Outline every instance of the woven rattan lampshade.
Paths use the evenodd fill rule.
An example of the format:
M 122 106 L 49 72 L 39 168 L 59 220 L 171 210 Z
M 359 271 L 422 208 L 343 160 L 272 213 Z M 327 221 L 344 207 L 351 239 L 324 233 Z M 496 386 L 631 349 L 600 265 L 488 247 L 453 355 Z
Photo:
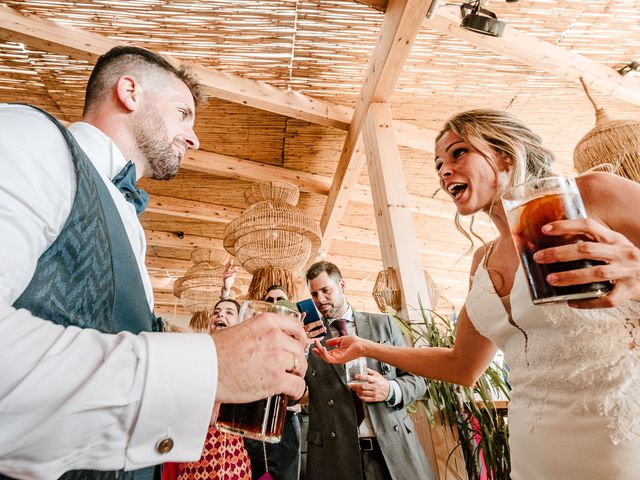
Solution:
M 391 266 L 378 273 L 372 293 L 372 295 L 379 309 L 383 313 L 387 311 L 387 307 L 391 307 L 398 312 L 402 307 L 402 291 L 395 270 Z
M 596 111 L 596 123 L 594 128 L 590 131 L 579 141 L 574 150 L 573 156 L 575 169 L 580 173 L 599 167 L 635 181 L 640 182 L 640 121 L 632 120 L 611 120 L 603 109 L 598 107 L 590 95 L 583 80 L 583 86 L 588 97 Z
M 224 270 L 223 264 L 228 256 L 225 251 L 196 248 L 191 255 L 191 259 L 194 265 L 186 271 L 184 275 L 175 281 L 173 287 L 173 294 L 179 298 L 187 310 L 193 313 L 205 310 L 211 310 L 220 298 L 221 289 L 223 285 L 222 274 Z
M 225 230 L 223 244 L 225 249 L 238 260 L 246 271 L 254 275 L 248 294 L 248 298 L 259 298 L 271 284 L 280 284 L 292 298 L 295 294 L 295 287 L 292 272 L 303 268 L 310 257 L 317 250 L 320 243 L 320 230 L 317 222 L 295 207 L 299 196 L 298 188 L 294 185 L 284 181 L 269 181 L 252 184 L 245 192 L 245 199 L 250 205 L 240 216 L 228 224 Z

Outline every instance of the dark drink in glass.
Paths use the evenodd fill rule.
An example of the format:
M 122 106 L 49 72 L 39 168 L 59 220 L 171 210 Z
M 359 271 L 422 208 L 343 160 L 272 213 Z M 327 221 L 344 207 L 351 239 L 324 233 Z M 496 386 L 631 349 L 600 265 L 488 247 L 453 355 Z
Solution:
M 287 397 L 281 394 L 247 404 L 221 404 L 216 423 L 216 427 L 221 427 L 230 432 L 240 434 L 246 437 L 273 443 L 279 442 L 283 431 L 287 404 Z
M 245 437 L 277 444 L 280 440 L 283 432 L 288 399 L 285 395 L 279 394 L 260 400 L 243 404 L 221 404 L 215 423 L 215 427 L 222 431 L 241 435 Z M 283 316 L 288 316 L 300 320 L 300 313 L 282 305 L 259 301 L 244 301 L 241 306 L 239 318 L 241 322 L 264 313 L 271 313 Z M 249 353 L 239 352 L 240 355 Z
M 589 240 L 583 235 L 573 235 L 553 236 L 542 233 L 541 227 L 553 221 L 567 219 L 586 218 L 586 212 L 576 184 L 572 178 L 558 177 L 550 177 L 514 187 L 503 195 L 503 202 L 516 248 L 529 285 L 531 297 L 534 304 L 562 302 L 569 300 L 596 298 L 607 294 L 612 289 L 611 282 L 598 282 L 560 287 L 551 285 L 545 280 L 548 274 L 592 267 L 605 263 L 600 261 L 585 259 L 567 262 L 558 262 L 550 264 L 540 264 L 533 260 L 534 253 L 539 250 Z

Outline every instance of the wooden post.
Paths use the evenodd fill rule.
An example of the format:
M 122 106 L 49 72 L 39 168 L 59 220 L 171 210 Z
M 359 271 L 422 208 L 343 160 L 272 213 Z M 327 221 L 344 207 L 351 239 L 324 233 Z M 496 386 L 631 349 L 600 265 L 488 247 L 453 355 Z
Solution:
M 403 170 L 395 135 L 390 106 L 384 103 L 371 104 L 365 123 L 363 131 L 370 183 L 383 264 L 385 268 L 394 267 L 402 288 L 403 305 L 399 316 L 411 320 L 420 318 L 418 298 L 425 308 L 431 308 L 423 272 L 421 266 L 420 256 L 407 193 Z

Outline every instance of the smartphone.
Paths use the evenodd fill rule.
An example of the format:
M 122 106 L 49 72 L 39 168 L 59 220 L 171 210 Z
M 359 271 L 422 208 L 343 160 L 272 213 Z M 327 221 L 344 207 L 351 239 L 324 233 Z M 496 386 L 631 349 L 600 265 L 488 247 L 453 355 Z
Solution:
M 304 324 L 307 325 L 314 322 L 321 320 L 320 315 L 312 299 L 306 299 L 296 303 L 298 309 L 301 313 L 305 312 Z M 311 333 L 315 332 L 315 330 L 320 330 L 313 337 L 318 336 L 323 334 L 322 326 L 320 326 L 310 332 Z

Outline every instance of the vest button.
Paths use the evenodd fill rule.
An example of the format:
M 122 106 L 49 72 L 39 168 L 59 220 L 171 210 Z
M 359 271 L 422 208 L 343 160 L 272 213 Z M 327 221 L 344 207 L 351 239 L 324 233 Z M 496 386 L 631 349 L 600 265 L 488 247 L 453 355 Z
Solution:
M 332 438 L 336 438 L 336 433 L 334 432 L 330 432 L 330 437 Z
M 314 369 L 311 373 L 311 374 L 314 378 L 317 374 L 317 373 Z
M 158 453 L 163 454 L 169 453 L 172 449 L 174 445 L 174 442 L 172 438 L 165 438 L 161 440 L 156 444 L 156 449 Z
M 329 400 L 327 404 L 328 404 L 329 407 L 333 407 L 334 403 L 334 401 L 333 400 Z
M 400 430 L 398 425 L 394 425 L 394 427 L 393 427 L 395 431 L 399 431 Z

